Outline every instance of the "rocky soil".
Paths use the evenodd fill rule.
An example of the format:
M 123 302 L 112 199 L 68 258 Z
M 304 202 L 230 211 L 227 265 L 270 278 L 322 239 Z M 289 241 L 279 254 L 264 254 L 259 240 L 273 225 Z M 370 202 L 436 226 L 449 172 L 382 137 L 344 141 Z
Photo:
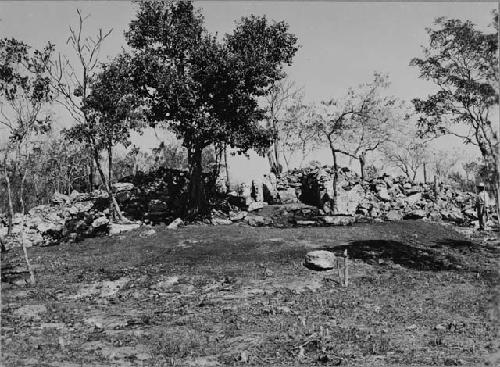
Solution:
M 27 286 L 20 248 L 2 254 L 2 366 L 32 366 L 328 366 L 486 366 L 499 364 L 499 310 L 498 280 L 499 239 L 491 234 L 474 232 L 472 237 L 466 237 L 449 226 L 414 220 L 378 223 L 361 223 L 340 227 L 254 228 L 243 222 L 220 226 L 196 224 L 172 229 L 165 225 L 145 226 L 129 232 L 48 247 L 33 247 L 30 252 L 37 276 L 37 286 Z M 332 270 L 315 271 L 305 266 L 306 254 L 318 250 L 330 253 Z M 337 260 L 343 260 L 346 250 L 349 258 L 349 286 L 345 287 L 335 265 Z

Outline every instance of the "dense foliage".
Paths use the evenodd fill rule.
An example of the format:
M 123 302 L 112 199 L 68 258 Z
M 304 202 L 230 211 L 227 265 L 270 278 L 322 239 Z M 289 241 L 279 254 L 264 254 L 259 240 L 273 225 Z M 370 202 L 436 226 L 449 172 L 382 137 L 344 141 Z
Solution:
M 435 21 L 434 28 L 428 28 L 429 46 L 424 49 L 424 57 L 412 59 L 411 64 L 419 68 L 421 77 L 435 83 L 438 87 L 438 91 L 424 99 L 418 98 L 413 100 L 416 110 L 421 114 L 420 125 L 423 134 L 430 135 L 453 134 L 463 139 L 464 143 L 476 145 L 481 152 L 484 162 L 495 182 L 497 199 L 500 204 L 499 147 L 498 121 L 494 116 L 498 117 L 499 91 L 498 46 L 498 13 L 494 12 L 493 32 L 480 31 L 472 22 L 440 17 Z M 455 128 L 461 125 L 466 127 L 465 133 Z
M 133 50 L 133 69 L 135 89 L 146 104 L 146 116 L 151 125 L 167 122 L 188 150 L 188 161 L 191 171 L 189 206 L 196 213 L 204 210 L 206 203 L 201 178 L 203 149 L 210 145 L 223 143 L 246 152 L 250 148 L 262 149 L 270 143 L 270 133 L 259 125 L 265 113 L 258 105 L 257 97 L 265 95 L 274 82 L 284 77 L 283 66 L 290 63 L 297 49 L 295 36 L 288 33 L 288 26 L 283 22 L 270 22 L 264 17 L 253 16 L 241 19 L 233 33 L 225 36 L 222 41 L 207 32 L 203 25 L 203 18 L 189 1 L 140 3 L 137 17 L 130 24 L 129 30 L 126 34 L 128 44 Z

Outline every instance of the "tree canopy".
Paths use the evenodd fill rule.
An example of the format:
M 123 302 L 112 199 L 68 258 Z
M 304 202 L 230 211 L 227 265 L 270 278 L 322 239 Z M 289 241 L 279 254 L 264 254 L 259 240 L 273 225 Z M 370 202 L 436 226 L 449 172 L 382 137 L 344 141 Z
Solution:
M 498 31 L 491 33 L 485 33 L 477 29 L 472 22 L 440 17 L 435 22 L 436 29 L 426 28 L 429 35 L 429 47 L 424 48 L 424 58 L 415 58 L 411 61 L 411 65 L 418 67 L 422 78 L 433 81 L 439 88 L 437 92 L 424 99 L 417 98 L 413 100 L 417 112 L 421 113 L 420 124 L 423 133 L 429 133 L 440 134 L 451 133 L 463 138 L 465 142 L 478 145 L 485 154 L 491 153 L 493 140 L 497 135 L 491 120 L 491 108 L 498 105 Z M 461 135 L 453 130 L 451 124 L 463 123 L 470 128 L 470 134 Z
M 47 73 L 48 64 L 54 48 L 50 43 L 41 51 L 37 50 L 31 50 L 28 45 L 15 39 L 1 39 L 0 44 L 0 127 L 8 130 L 11 141 L 22 141 L 29 135 L 33 133 L 42 133 L 49 130 L 51 117 L 49 111 L 43 111 L 43 107 L 53 98 Z
M 131 130 L 140 130 L 141 126 L 141 119 L 140 106 L 133 93 L 132 86 L 127 77 L 128 64 L 129 60 L 126 55 L 121 55 L 110 63 L 103 66 L 101 72 L 97 74 L 90 84 L 91 91 L 84 101 L 83 108 L 88 120 L 91 121 L 88 125 L 88 129 L 94 129 L 90 133 L 96 138 L 95 143 L 99 149 L 107 150 L 115 145 L 120 143 L 127 147 L 130 144 L 129 139 Z
M 487 166 L 495 177 L 498 202 L 500 204 L 499 176 L 498 137 L 498 119 L 496 125 L 492 114 L 498 114 L 499 91 L 498 46 L 498 12 L 494 12 L 493 32 L 480 31 L 472 22 L 441 17 L 436 19 L 433 28 L 428 28 L 429 46 L 423 49 L 424 57 L 412 59 L 410 64 L 419 68 L 421 77 L 435 83 L 440 89 L 426 98 L 417 98 L 413 100 L 417 112 L 421 114 L 419 122 L 422 135 L 433 135 L 452 134 L 458 136 L 467 144 L 473 144 L 478 147 Z M 465 126 L 465 133 L 455 128 L 460 125 Z
M 3 169 L 3 174 L 6 185 L 9 214 L 8 234 L 12 234 L 14 213 L 11 180 L 20 176 L 20 181 L 18 197 L 21 207 L 21 213 L 25 214 L 24 188 L 31 161 L 30 156 L 31 149 L 28 144 L 32 135 L 44 133 L 50 131 L 52 118 L 50 112 L 44 108 L 52 99 L 52 95 L 47 70 L 53 47 L 50 43 L 41 51 L 32 49 L 25 43 L 14 39 L 0 39 L 0 131 L 7 130 L 8 142 L 4 150 Z M 24 215 L 21 222 L 21 244 L 30 276 L 31 283 L 35 282 L 34 273 L 29 260 L 27 249 L 24 242 Z M 8 163 L 10 153 L 14 153 L 14 158 Z
M 215 143 L 223 143 L 246 152 L 249 148 L 263 149 L 270 144 L 271 135 L 260 123 L 264 116 L 264 111 L 259 107 L 257 98 L 266 94 L 274 83 L 285 76 L 283 69 L 285 64 L 290 64 L 297 50 L 296 37 L 288 32 L 288 25 L 283 22 L 272 22 L 263 17 L 250 16 L 242 18 L 237 24 L 233 33 L 225 35 L 220 41 L 216 35 L 212 35 L 203 27 L 203 18 L 190 1 L 164 2 L 140 2 L 136 19 L 131 22 L 126 36 L 128 44 L 133 50 L 133 79 L 136 91 L 146 106 L 145 115 L 150 124 L 167 123 L 188 150 L 188 159 L 191 169 L 190 206 L 198 210 L 204 205 L 203 192 L 201 181 L 201 157 L 203 148 Z
M 385 127 L 390 119 L 389 112 L 396 102 L 395 98 L 383 96 L 380 92 L 388 86 L 388 77 L 375 71 L 372 81 L 361 85 L 356 89 L 350 88 L 342 98 L 333 98 L 327 101 L 323 101 L 317 110 L 314 118 L 310 120 L 308 128 L 313 131 L 317 141 L 324 143 L 329 147 L 332 154 L 334 170 L 333 190 L 334 196 L 334 211 L 337 192 L 338 154 L 343 154 L 357 159 L 362 158 L 361 166 L 363 170 L 366 152 L 379 148 L 378 140 L 383 140 L 386 133 L 380 133 L 389 130 Z

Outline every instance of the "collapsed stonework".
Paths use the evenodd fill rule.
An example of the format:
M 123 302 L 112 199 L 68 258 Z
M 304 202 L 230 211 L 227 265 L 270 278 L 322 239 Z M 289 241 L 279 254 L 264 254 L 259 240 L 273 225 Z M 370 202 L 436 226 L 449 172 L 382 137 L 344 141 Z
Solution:
M 239 190 L 228 193 L 217 192 L 217 185 L 211 185 L 209 174 L 205 175 L 205 181 L 213 196 L 211 217 L 202 221 L 207 224 L 222 225 L 240 222 L 253 226 L 305 226 L 350 225 L 356 222 L 415 219 L 438 221 L 448 221 L 461 226 L 477 226 L 474 194 L 455 190 L 445 184 L 435 189 L 432 185 L 413 183 L 403 177 L 384 176 L 367 180 L 363 180 L 356 174 L 345 168 L 338 171 L 337 197 L 333 192 L 333 171 L 331 167 L 323 166 L 290 171 L 278 178 L 272 174 L 253 180 L 252 185 L 241 185 Z M 74 192 L 68 196 L 56 193 L 50 204 L 37 206 L 26 214 L 24 222 L 24 241 L 27 246 L 43 246 L 100 235 L 113 234 L 138 227 L 142 224 L 171 223 L 181 215 L 188 184 L 187 171 L 163 169 L 157 171 L 126 178 L 113 186 L 116 197 L 125 216 L 133 221 L 123 224 L 109 224 L 108 193 L 101 191 L 86 193 Z M 16 213 L 13 222 L 13 236 L 7 236 L 7 218 L 0 216 L 0 238 L 8 249 L 20 244 L 22 216 Z
M 91 193 L 80 193 L 75 191 L 70 195 L 55 193 L 50 204 L 35 206 L 24 217 L 24 236 L 23 240 L 27 247 L 36 246 L 45 246 L 57 244 L 63 241 L 76 241 L 84 238 L 116 233 L 133 228 L 139 228 L 140 223 L 111 224 L 109 220 L 108 195 L 105 191 L 97 190 Z M 23 216 L 18 212 L 13 219 L 13 232 L 11 236 L 7 236 L 8 230 L 8 222 L 6 216 L 0 217 L 0 239 L 7 249 L 20 245 L 22 232 Z M 123 190 L 123 186 L 117 185 L 118 191 Z
M 75 191 L 69 196 L 56 193 L 53 198 L 50 204 L 40 205 L 31 209 L 24 217 L 24 241 L 28 246 L 39 245 L 48 245 L 57 243 L 61 240 L 66 239 L 74 239 L 97 235 L 101 231 L 108 231 L 105 229 L 109 222 L 103 211 L 98 209 L 99 202 L 102 198 L 107 200 L 107 194 L 103 192 L 97 191 L 91 194 L 82 194 Z M 19 244 L 21 240 L 22 224 L 23 216 L 18 212 L 13 219 L 13 235 L 7 238 L 8 228 L 6 216 L 0 218 L 0 238 L 7 244 L 7 248 L 12 247 Z
M 363 180 L 356 174 L 346 168 L 339 170 L 337 188 L 337 200 L 335 200 L 333 189 L 333 167 L 322 167 L 291 171 L 286 177 L 289 187 L 294 187 L 297 198 L 302 202 L 319 207 L 322 214 L 331 214 L 336 203 L 335 213 L 339 215 L 355 215 L 361 218 L 367 218 L 383 220 L 422 219 L 451 221 L 461 225 L 475 225 L 477 218 L 475 207 L 476 197 L 474 193 L 457 191 L 448 185 L 435 186 L 422 183 L 413 183 L 404 176 L 394 177 L 387 175 L 367 180 Z
M 394 177 L 387 175 L 362 181 L 360 176 L 346 168 L 341 168 L 338 173 L 336 197 L 334 191 L 334 171 L 332 167 L 324 166 L 290 171 L 277 180 L 271 173 L 262 180 L 253 180 L 252 190 L 243 189 L 238 193 L 229 193 L 236 197 L 231 201 L 244 209 L 256 207 L 259 200 L 273 204 L 303 203 L 317 209 L 309 211 L 309 218 L 300 218 L 311 225 L 314 220 L 318 226 L 327 223 L 344 223 L 349 220 L 341 216 L 352 217 L 355 222 L 418 219 L 434 221 L 446 221 L 461 226 L 477 227 L 478 223 L 475 205 L 476 197 L 474 193 L 459 191 L 448 185 L 435 186 L 423 183 L 413 183 L 404 176 Z M 490 207 L 490 225 L 494 225 L 496 218 L 494 207 Z M 263 195 L 258 195 L 261 190 Z

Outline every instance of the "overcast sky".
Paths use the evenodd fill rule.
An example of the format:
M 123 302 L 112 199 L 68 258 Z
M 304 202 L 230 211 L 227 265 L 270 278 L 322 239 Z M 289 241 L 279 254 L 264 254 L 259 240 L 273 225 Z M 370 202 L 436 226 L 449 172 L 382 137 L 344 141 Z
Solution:
M 427 43 L 426 27 L 430 26 L 436 17 L 443 16 L 470 20 L 484 28 L 492 21 L 491 12 L 497 3 L 451 3 L 398 3 L 392 2 L 376 3 L 305 2 L 223 1 L 204 1 L 195 4 L 202 8 L 208 30 L 222 34 L 230 32 L 234 27 L 234 21 L 248 14 L 264 15 L 274 20 L 284 20 L 289 23 L 291 32 L 297 35 L 301 47 L 296 56 L 293 65 L 287 70 L 291 79 L 304 88 L 307 101 L 317 101 L 343 95 L 347 88 L 369 80 L 374 70 L 388 73 L 392 82 L 390 93 L 407 100 L 420 96 L 424 96 L 433 91 L 433 85 L 419 79 L 417 70 L 409 65 L 410 58 L 421 55 L 421 46 Z M 0 37 L 14 37 L 39 48 L 49 40 L 56 45 L 56 49 L 64 53 L 69 52 L 65 43 L 68 36 L 68 26 L 77 24 L 76 8 L 91 16 L 86 23 L 89 32 L 94 34 L 98 28 L 114 30 L 102 49 L 103 59 L 116 55 L 125 43 L 123 35 L 135 13 L 135 5 L 124 1 L 55 1 L 51 2 L 37 1 L 10 2 L 0 1 Z M 262 160 L 254 159 L 250 162 L 234 161 L 234 170 L 239 172 L 242 165 L 246 174 L 252 175 L 267 168 Z M 57 117 L 59 126 L 68 124 L 69 118 L 59 113 Z M 146 146 L 156 144 L 149 135 L 139 141 Z M 320 152 L 313 157 L 328 161 L 328 153 Z

